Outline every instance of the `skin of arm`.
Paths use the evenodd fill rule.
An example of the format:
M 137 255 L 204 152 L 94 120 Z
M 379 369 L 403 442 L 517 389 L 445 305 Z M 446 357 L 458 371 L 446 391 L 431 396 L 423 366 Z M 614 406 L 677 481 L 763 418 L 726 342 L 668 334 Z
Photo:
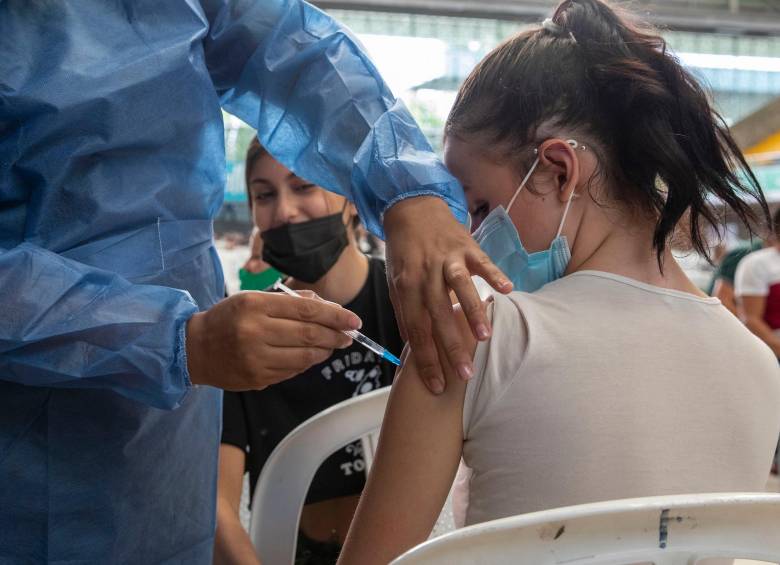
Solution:
M 509 293 L 514 286 L 482 250 L 464 227 L 456 222 L 443 200 L 433 197 L 418 197 L 405 199 L 391 207 L 384 216 L 384 227 L 387 238 L 387 270 L 388 286 L 402 337 L 409 342 L 420 376 L 432 392 L 437 394 L 444 390 L 447 381 L 443 377 L 444 362 L 465 380 L 473 375 L 470 353 L 454 322 L 449 293 L 450 288 L 457 297 L 472 329 L 472 336 L 484 341 L 490 337 L 490 324 L 470 275 L 478 275 L 501 293 Z
M 406 550 L 424 541 L 429 535 L 449 492 L 462 454 L 463 432 L 462 416 L 466 384 L 449 365 L 445 366 L 446 391 L 439 396 L 430 394 L 417 374 L 418 368 L 414 357 L 404 352 L 405 363 L 396 376 L 382 427 L 379 445 L 370 474 L 338 563 L 342 565 L 385 565 Z M 461 309 L 456 305 L 455 312 L 459 331 L 466 349 L 473 357 L 476 341 Z
M 769 346 L 778 358 L 780 358 L 780 340 L 763 318 L 766 305 L 766 296 L 741 296 L 738 300 L 740 316 L 747 328 L 751 331 Z
M 718 298 L 721 302 L 732 314 L 737 315 L 737 304 L 733 284 L 722 278 L 721 278 L 716 281 L 713 293 L 714 297 Z
M 240 523 L 239 511 L 245 468 L 245 452 L 234 445 L 221 444 L 219 450 L 219 467 L 217 505 L 217 526 L 213 564 L 218 565 L 261 565 L 247 533 Z

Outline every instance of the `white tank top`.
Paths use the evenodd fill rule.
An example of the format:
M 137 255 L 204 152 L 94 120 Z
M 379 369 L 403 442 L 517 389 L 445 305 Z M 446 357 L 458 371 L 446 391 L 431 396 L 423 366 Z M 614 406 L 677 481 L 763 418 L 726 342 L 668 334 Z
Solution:
M 494 297 L 492 340 L 479 344 L 475 356 L 476 375 L 468 385 L 464 408 L 464 463 L 470 468 L 471 478 L 455 482 L 465 490 L 454 494 L 465 503 L 465 516 L 455 516 L 459 523 L 471 524 L 522 513 L 596 501 L 667 494 L 764 490 L 780 427 L 780 369 L 772 352 L 716 300 L 647 285 L 624 277 L 585 270 L 565 277 L 532 294 L 520 293 Z

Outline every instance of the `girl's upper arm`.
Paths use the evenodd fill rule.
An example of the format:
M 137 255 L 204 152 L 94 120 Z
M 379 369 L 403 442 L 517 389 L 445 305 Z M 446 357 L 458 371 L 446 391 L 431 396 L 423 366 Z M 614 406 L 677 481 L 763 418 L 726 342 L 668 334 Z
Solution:
M 466 385 L 449 365 L 444 367 L 448 382 L 445 392 L 438 396 L 431 395 L 418 376 L 412 356 L 404 351 L 405 363 L 396 376 L 383 423 L 378 448 L 372 469 L 339 560 L 340 564 L 385 564 L 408 549 L 425 540 L 429 535 L 449 492 L 461 457 L 463 438 L 462 416 Z M 460 308 L 456 306 L 459 329 L 468 351 L 475 352 L 476 342 Z

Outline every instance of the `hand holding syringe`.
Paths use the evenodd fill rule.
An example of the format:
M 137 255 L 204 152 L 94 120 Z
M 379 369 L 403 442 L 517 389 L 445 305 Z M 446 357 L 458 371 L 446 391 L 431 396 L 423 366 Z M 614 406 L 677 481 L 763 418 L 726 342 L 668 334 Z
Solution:
M 361 333 L 355 330 L 349 330 L 342 332 L 350 337 L 355 341 L 372 351 L 384 359 L 398 366 L 401 366 L 401 361 L 395 356 L 380 345 Z M 279 280 L 274 285 L 274 289 L 278 289 L 291 296 L 301 297 L 300 294 L 285 285 Z

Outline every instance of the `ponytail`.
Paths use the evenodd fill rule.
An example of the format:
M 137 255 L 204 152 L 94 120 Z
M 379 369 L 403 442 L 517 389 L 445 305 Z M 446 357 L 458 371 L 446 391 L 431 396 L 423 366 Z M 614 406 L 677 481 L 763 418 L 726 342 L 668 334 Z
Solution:
M 703 256 L 710 256 L 702 232 L 707 223 L 717 230 L 721 226 L 711 204 L 718 200 L 729 206 L 752 233 L 758 218 L 749 203 L 758 203 L 764 220 L 769 226 L 769 209 L 760 187 L 723 120 L 712 107 L 703 89 L 672 55 L 662 37 L 650 29 L 635 23 L 624 13 L 600 0 L 564 0 L 541 28 L 524 32 L 499 46 L 481 62 L 464 83 L 448 119 L 447 131 L 462 136 L 482 136 L 509 154 L 516 154 L 540 142 L 546 128 L 560 128 L 586 139 L 597 148 L 600 164 L 614 198 L 655 218 L 653 243 L 659 262 L 680 220 L 688 213 L 691 245 Z

